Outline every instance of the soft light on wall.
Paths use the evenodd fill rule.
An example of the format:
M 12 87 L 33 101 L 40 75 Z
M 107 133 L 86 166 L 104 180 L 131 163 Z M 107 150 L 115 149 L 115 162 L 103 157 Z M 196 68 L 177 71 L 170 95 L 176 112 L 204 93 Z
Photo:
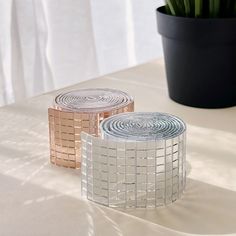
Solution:
M 88 1 L 80 0 L 54 0 L 50 1 L 42 0 L 12 0 L 10 1 L 0 1 L 0 28 L 2 37 L 0 39 L 0 106 L 42 93 L 77 83 L 84 80 L 139 64 L 162 56 L 162 52 L 160 38 L 157 34 L 155 12 L 156 7 L 162 4 L 162 0 L 113 0 L 109 1 L 101 0 L 92 0 Z

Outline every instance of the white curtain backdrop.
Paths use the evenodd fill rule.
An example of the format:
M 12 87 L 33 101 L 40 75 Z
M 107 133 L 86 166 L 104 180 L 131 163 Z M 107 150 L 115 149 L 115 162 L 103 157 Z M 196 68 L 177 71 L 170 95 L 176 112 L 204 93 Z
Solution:
M 162 4 L 162 0 L 7 0 L 0 0 L 0 106 L 45 92 L 70 85 L 101 75 L 142 63 L 162 56 L 161 42 L 156 29 L 155 9 Z

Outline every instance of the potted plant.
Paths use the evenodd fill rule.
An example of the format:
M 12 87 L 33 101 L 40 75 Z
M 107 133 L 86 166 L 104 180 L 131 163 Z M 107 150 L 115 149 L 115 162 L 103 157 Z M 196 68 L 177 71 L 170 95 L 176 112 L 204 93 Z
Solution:
M 167 0 L 166 5 L 157 9 L 157 20 L 158 30 L 162 37 L 169 95 L 172 100 L 185 105 L 204 108 L 220 108 L 234 106 L 236 105 L 236 0 Z

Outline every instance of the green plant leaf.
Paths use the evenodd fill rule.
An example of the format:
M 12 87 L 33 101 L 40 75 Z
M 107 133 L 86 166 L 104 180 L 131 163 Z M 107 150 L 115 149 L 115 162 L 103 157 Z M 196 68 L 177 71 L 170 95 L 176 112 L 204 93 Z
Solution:
M 224 17 L 232 17 L 236 16 L 236 0 L 166 0 L 166 4 L 165 9 L 166 9 L 166 13 L 169 14 L 176 16 L 197 17 L 211 18 Z
M 176 5 L 175 7 L 175 2 L 172 0 L 166 0 L 167 3 L 169 7 L 171 14 L 175 16 L 177 12 Z
M 234 17 L 236 17 L 236 0 L 231 0 L 230 3 L 231 3 L 230 6 L 231 12 L 231 16 Z M 226 15 L 229 15 L 230 13 L 228 14 Z
M 210 17 L 213 17 L 214 18 L 219 16 L 220 8 L 220 0 L 209 0 L 209 13 Z
M 175 0 L 179 11 L 179 15 L 184 16 L 185 16 L 185 8 L 184 1 L 182 0 Z
M 189 0 L 190 4 L 190 10 L 191 12 L 190 14 L 193 18 L 195 15 L 195 0 Z
M 218 17 L 220 12 L 220 0 L 215 0 L 215 10 L 214 8 L 215 12 L 215 17 Z
M 202 5 L 202 0 L 195 0 L 195 17 L 201 17 L 202 15 L 202 7 L 203 3 Z
M 185 11 L 185 15 L 188 16 L 192 15 L 191 14 L 190 0 L 189 2 L 189 0 L 184 0 Z
M 236 2 L 235 0 L 234 7 L 234 16 L 236 16 Z
M 170 8 L 168 4 L 166 4 L 165 7 L 166 14 L 172 15 L 171 14 Z

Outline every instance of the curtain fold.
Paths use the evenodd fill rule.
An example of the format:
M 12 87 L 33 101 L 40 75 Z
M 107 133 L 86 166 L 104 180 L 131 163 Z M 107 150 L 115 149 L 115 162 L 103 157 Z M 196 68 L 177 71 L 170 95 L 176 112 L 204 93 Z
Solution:
M 26 86 L 24 74 L 24 67 L 23 63 L 24 63 L 22 52 L 22 38 L 20 32 L 20 25 L 21 21 L 19 18 L 22 16 L 18 14 L 21 9 L 19 5 L 19 1 L 13 0 L 12 0 L 11 13 L 11 74 L 12 88 L 14 99 L 16 101 L 21 99 L 27 96 Z
M 42 92 L 43 91 L 49 91 L 54 89 L 55 87 L 52 74 L 51 67 L 49 61 L 47 49 L 48 47 L 48 25 L 46 21 L 44 1 L 33 0 L 33 7 L 35 18 L 34 16 L 35 38 L 35 50 L 34 67 L 33 71 L 34 71 L 34 81 L 32 90 L 34 94 L 38 94 Z
M 101 75 L 129 67 L 152 59 L 162 56 L 160 38 L 157 34 L 156 29 L 155 8 L 163 2 L 159 0 L 89 0 L 8 0 L 10 1 L 0 0 L 0 106 L 19 101 L 26 98 L 74 84 Z

